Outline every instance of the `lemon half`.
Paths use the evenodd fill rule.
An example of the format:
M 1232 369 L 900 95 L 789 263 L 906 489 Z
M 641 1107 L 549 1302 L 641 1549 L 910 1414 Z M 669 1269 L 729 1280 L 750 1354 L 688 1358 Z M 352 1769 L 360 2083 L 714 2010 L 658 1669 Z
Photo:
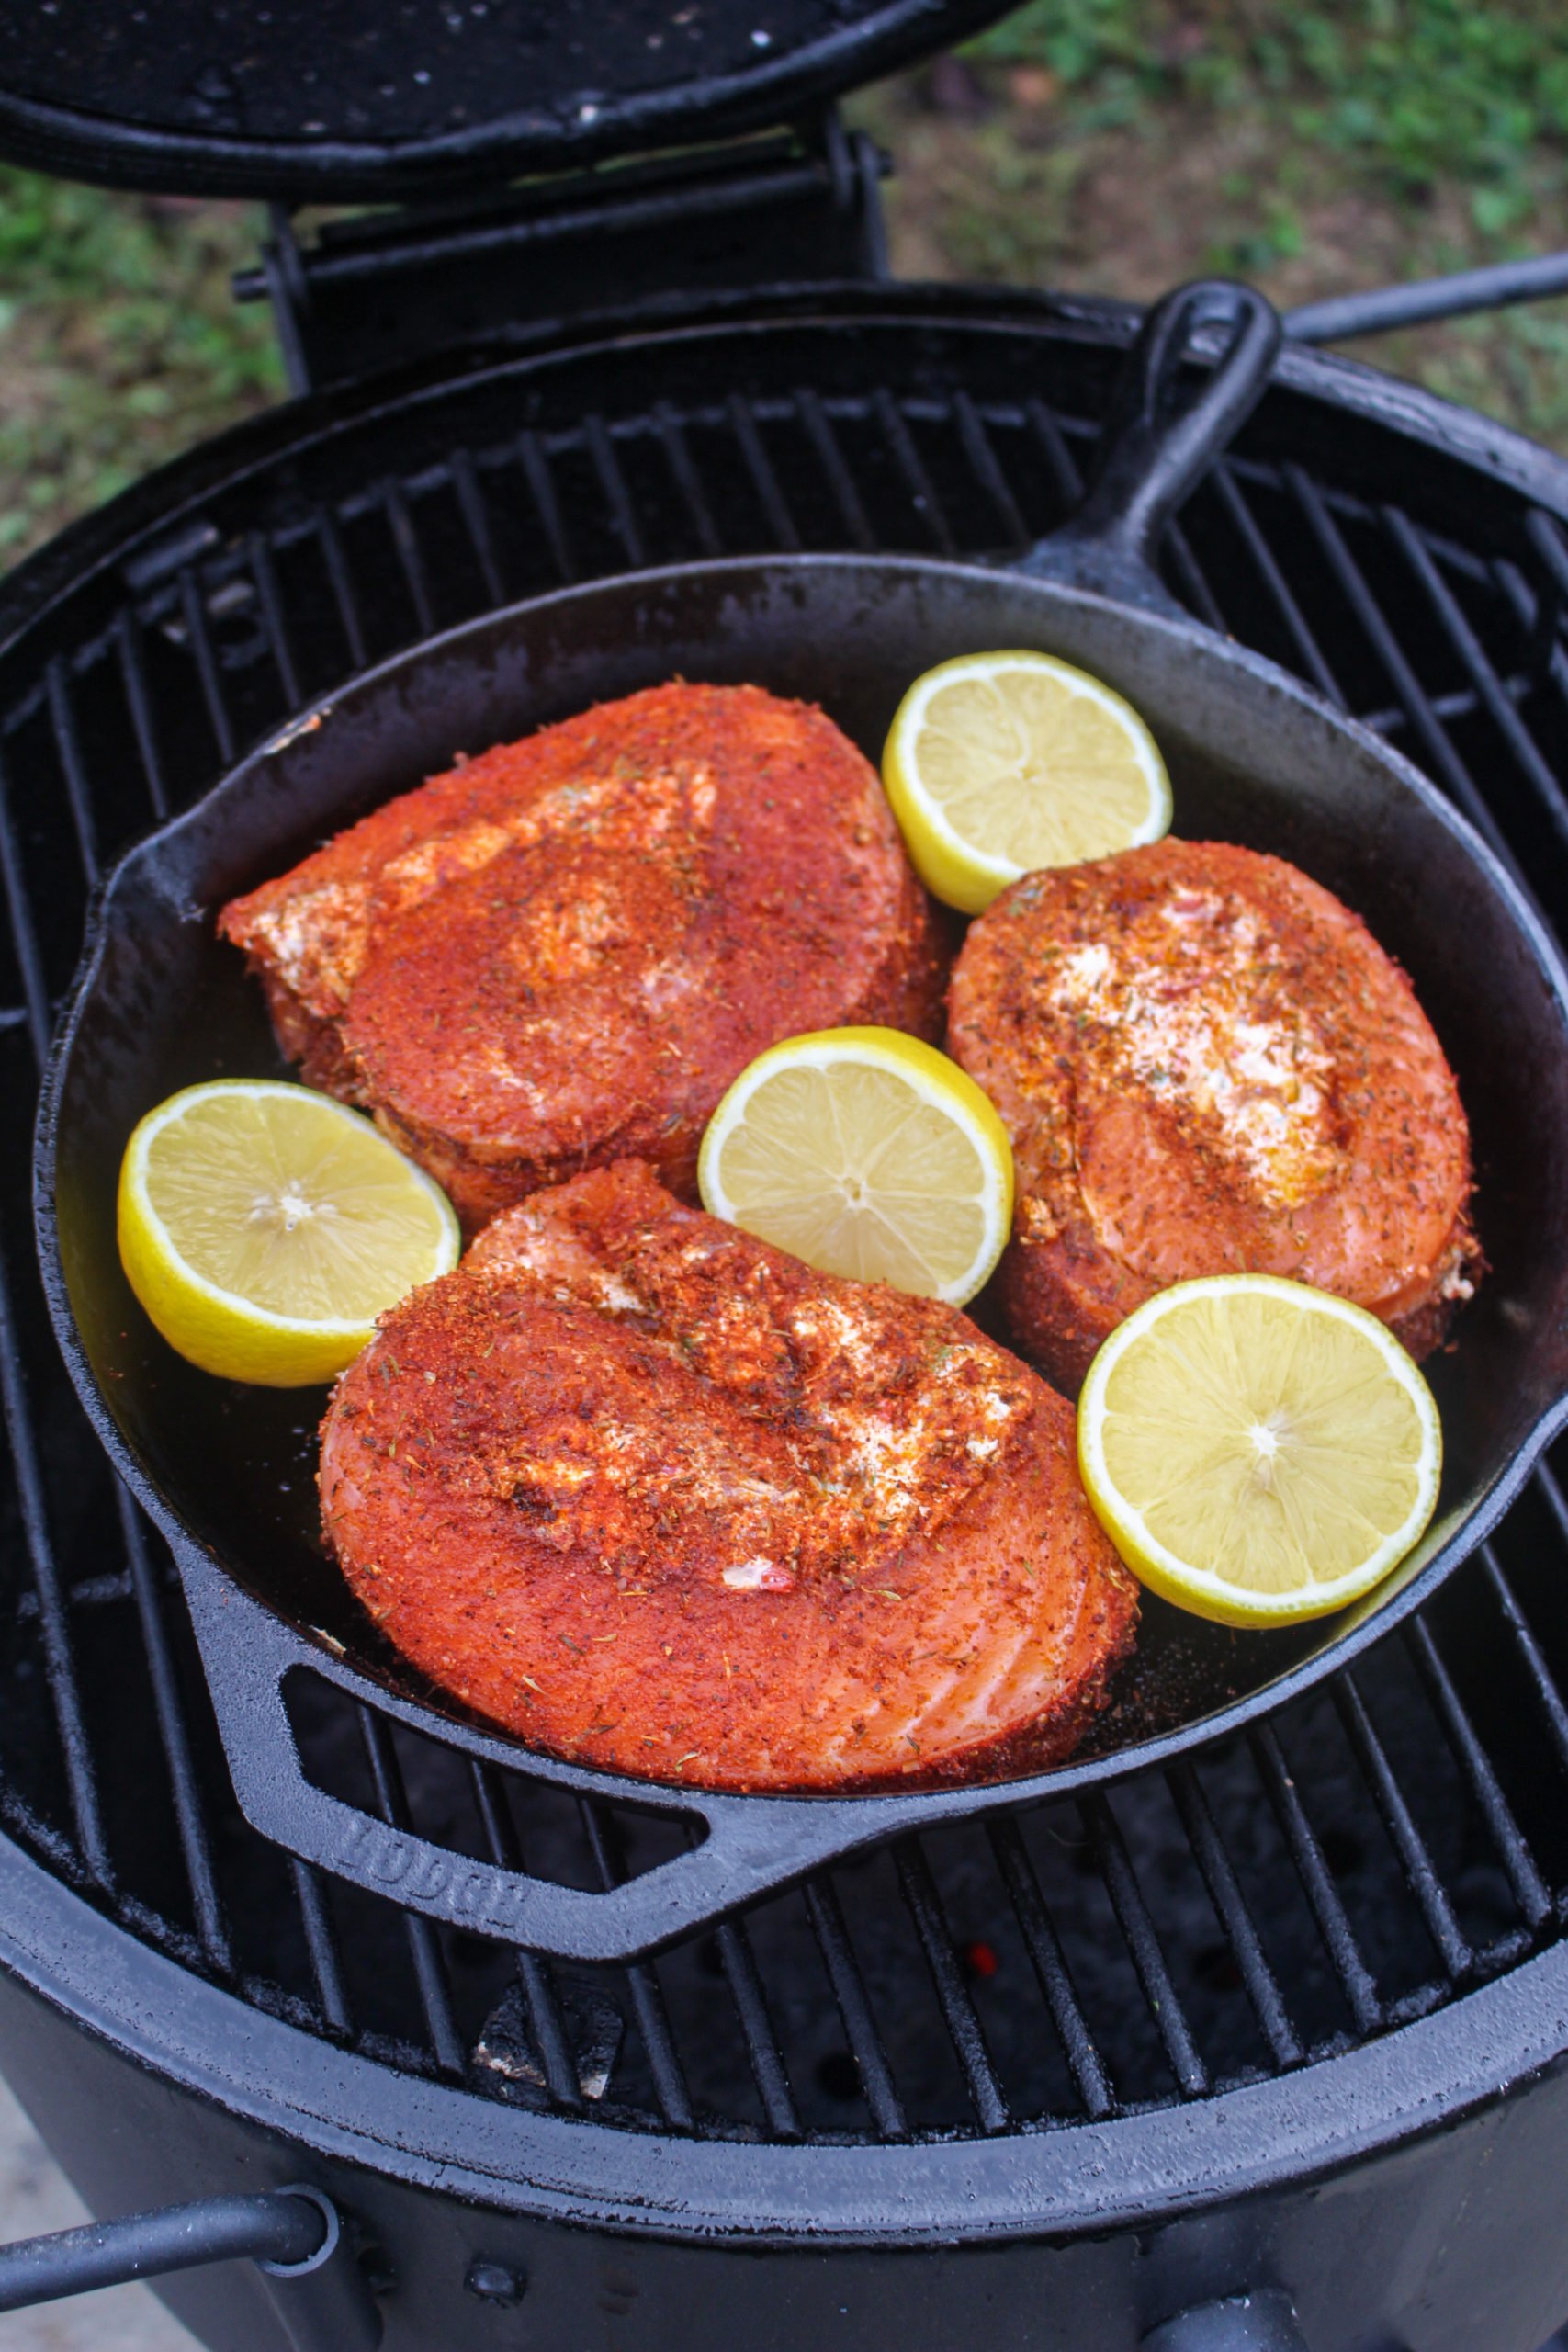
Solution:
M 1429 1387 L 1409 1355 L 1376 1317 L 1329 1294 L 1270 1276 L 1239 1274 L 1179 1283 L 1146 1302 L 1110 1336 L 1092 1363 L 1078 1405 L 1079 1466 L 1092 1506 L 1122 1558 L 1148 1586 L 1176 1605 L 1229 1625 L 1292 1624 L 1337 1611 L 1366 1594 L 1394 1568 L 1421 1535 L 1436 1505 L 1441 1465 L 1440 1420 Z
M 1027 872 L 1077 863 L 1158 840 L 1170 829 L 1173 804 L 1165 765 L 1147 727 L 1125 700 L 1091 675 L 1045 653 L 1013 650 L 964 656 L 940 664 L 915 681 L 896 713 L 883 755 L 884 782 L 913 864 L 933 895 L 965 912 L 978 913 L 1010 883 Z
M 224 1080 L 185 1089 L 147 1114 L 133 1132 L 121 1163 L 118 1235 L 122 1263 L 136 1295 L 163 1336 L 183 1357 L 220 1376 L 284 1388 L 326 1382 L 345 1367 L 373 1336 L 376 1317 L 417 1285 L 455 1267 L 462 1246 L 456 1216 L 442 1191 L 357 1114 L 310 1090 L 279 1081 Z
M 788 1038 L 754 1059 L 724 1096 L 706 1130 L 699 1159 L 699 1186 L 707 1210 L 828 1272 L 963 1304 L 978 1292 L 996 1264 L 1010 1229 L 1013 1185 L 1010 1140 L 989 1099 L 956 1064 L 925 1043 L 890 1028 L 852 1027 Z

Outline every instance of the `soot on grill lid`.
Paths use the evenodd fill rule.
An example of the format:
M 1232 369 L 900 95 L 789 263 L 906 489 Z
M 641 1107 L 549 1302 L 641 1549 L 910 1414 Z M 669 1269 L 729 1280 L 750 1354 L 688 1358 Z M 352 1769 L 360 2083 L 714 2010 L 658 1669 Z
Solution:
M 734 133 L 784 120 L 1003 13 L 1006 0 L 577 0 L 569 10 L 537 0 L 148 0 L 148 6 L 105 10 L 99 0 L 45 0 L 0 17 L 0 153 L 67 175 L 152 189 L 332 201 L 387 199 L 572 165 L 615 153 Z

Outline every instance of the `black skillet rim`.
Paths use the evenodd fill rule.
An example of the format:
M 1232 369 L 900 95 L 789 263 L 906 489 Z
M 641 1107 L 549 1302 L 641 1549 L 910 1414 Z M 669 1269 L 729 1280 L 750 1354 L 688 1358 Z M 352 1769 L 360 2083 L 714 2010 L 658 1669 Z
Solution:
M 152 849 L 202 821 L 255 763 L 344 701 L 503 620 L 616 591 L 750 571 L 875 568 L 994 581 L 996 571 L 978 564 L 910 557 L 810 554 L 722 559 L 615 575 L 502 607 L 397 652 L 299 713 L 178 816 L 142 838 L 117 865 L 89 910 L 86 937 L 40 1087 L 34 1149 L 34 1225 L 49 1314 L 74 1388 L 110 1460 L 176 1550 L 197 1551 L 300 1646 L 301 1661 L 355 1696 L 434 1737 L 514 1770 L 603 1797 L 705 1815 L 716 1830 L 738 1808 L 755 1823 L 769 1806 L 799 1817 L 803 1807 L 849 1809 L 852 1834 L 813 1841 L 811 1856 L 767 1883 L 783 1885 L 819 1860 L 856 1849 L 894 1831 L 1078 1793 L 1173 1761 L 1279 1710 L 1382 1639 L 1426 1602 L 1503 1519 L 1545 1448 L 1568 1424 L 1568 1390 L 1540 1412 L 1506 1465 L 1422 1567 L 1335 1640 L 1216 1712 L 1145 1740 L 1041 1773 L 967 1788 L 855 1795 L 728 1792 L 642 1780 L 565 1761 L 398 1692 L 294 1627 L 186 1528 L 118 1427 L 87 1357 L 71 1306 L 54 1212 L 53 1177 L 66 1069 L 107 944 L 117 889 Z M 1484 842 L 1422 772 L 1359 722 L 1332 709 L 1292 675 L 1247 648 L 1221 639 L 1225 661 L 1333 723 L 1402 774 L 1406 786 L 1487 876 L 1511 914 L 1549 988 L 1568 1013 L 1568 965 L 1548 925 Z M 1183 638 L 1202 627 L 1139 613 L 1138 626 Z M 1126 609 L 1082 590 L 1047 582 L 1050 593 L 1110 611 Z

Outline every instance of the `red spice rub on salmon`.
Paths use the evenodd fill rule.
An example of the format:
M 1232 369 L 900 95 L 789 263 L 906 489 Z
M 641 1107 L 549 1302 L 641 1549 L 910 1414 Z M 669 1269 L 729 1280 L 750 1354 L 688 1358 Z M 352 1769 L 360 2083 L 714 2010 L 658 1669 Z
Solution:
M 1156 1291 L 1181 1280 L 1241 1269 L 1291 1277 L 1338 1294 L 1378 1314 L 1417 1356 L 1434 1347 L 1481 1267 L 1467 1213 L 1472 1182 L 1467 1125 L 1455 1080 L 1405 975 L 1340 901 L 1285 861 L 1235 846 L 1167 841 L 1083 865 L 1029 876 L 1005 891 L 971 928 L 951 980 L 949 1049 L 994 1099 L 1014 1146 L 1017 1183 L 1016 1226 L 1000 1270 L 1003 1299 L 1019 1345 L 1055 1381 L 1075 1388 L 1108 1332 Z
M 538 1195 L 494 1221 L 456 1272 L 412 1294 L 339 1384 L 323 1425 L 321 1485 L 326 1532 L 347 1580 L 395 1645 L 435 1682 L 530 1744 L 570 1758 L 664 1781 L 740 1790 L 847 1790 L 1003 1777 L 1066 1757 L 1103 1700 L 1107 1675 L 1133 1642 L 1136 1589 L 1090 1512 L 1077 1475 L 1071 1408 L 953 1308 L 877 1286 L 836 1280 L 674 1200 L 643 1164 L 621 1163 Z
M 388 804 L 283 876 L 224 908 L 219 924 L 263 977 L 279 1041 L 310 1083 L 371 1109 L 387 1133 L 444 1183 L 468 1228 L 544 1184 L 628 1153 L 643 1157 L 693 1199 L 700 1133 L 724 1091 L 755 1053 L 793 1032 L 865 1022 L 939 1035 L 942 976 L 932 907 L 910 868 L 874 769 L 822 711 L 757 689 L 672 684 L 608 704 L 477 758 Z

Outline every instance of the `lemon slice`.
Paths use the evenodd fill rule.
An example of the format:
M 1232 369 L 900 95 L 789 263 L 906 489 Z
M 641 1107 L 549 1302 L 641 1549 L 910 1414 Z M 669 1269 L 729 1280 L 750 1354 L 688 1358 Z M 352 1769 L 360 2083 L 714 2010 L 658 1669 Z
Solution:
M 707 1127 L 699 1159 L 699 1186 L 707 1210 L 828 1272 L 963 1304 L 978 1292 L 995 1265 L 1010 1230 L 1013 1182 L 1010 1140 L 989 1099 L 954 1062 L 921 1041 L 889 1028 L 849 1027 L 785 1039 L 753 1060 L 725 1095 Z
M 1327 1614 L 1361 1597 L 1393 1570 L 1421 1535 L 1435 1508 L 1441 1465 L 1441 1431 L 1432 1393 L 1407 1352 L 1374 1316 L 1333 1295 L 1272 1276 L 1236 1274 L 1182 1283 L 1148 1300 L 1110 1336 L 1092 1363 L 1078 1405 L 1079 1466 L 1092 1506 L 1124 1561 L 1148 1586 L 1176 1605 L 1231 1626 L 1283 1625 Z
M 417 1285 L 453 1269 L 462 1246 L 455 1213 L 441 1190 L 355 1113 L 306 1088 L 277 1081 L 239 1080 L 197 1084 L 175 1094 L 141 1120 L 123 1155 L 118 1196 L 118 1250 L 130 1285 L 157 1329 L 177 1351 L 210 1374 L 285 1388 L 328 1381 L 347 1365 L 373 1336 L 376 1317 Z
M 1168 773 L 1149 730 L 1128 703 L 1096 679 L 1063 661 L 1033 651 L 1002 651 L 961 657 L 931 668 L 909 688 L 894 718 L 883 755 L 884 784 L 913 863 L 933 895 L 965 912 L 978 913 L 1010 883 L 1026 872 L 1077 863 L 1158 840 L 1170 829 L 1172 806 Z

